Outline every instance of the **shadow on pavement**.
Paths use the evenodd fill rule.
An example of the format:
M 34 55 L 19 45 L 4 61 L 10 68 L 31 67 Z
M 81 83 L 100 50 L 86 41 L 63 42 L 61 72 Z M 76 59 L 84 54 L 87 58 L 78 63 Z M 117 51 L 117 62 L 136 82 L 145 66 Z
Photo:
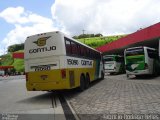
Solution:
M 75 88 L 70 90 L 62 90 L 56 91 L 57 96 L 58 95 L 62 95 L 68 98 L 69 97 L 70 98 L 75 97 L 80 94 L 86 91 L 87 89 L 91 89 L 89 88 L 94 87 L 94 85 L 99 83 L 100 82 L 104 80 L 94 80 L 96 81 L 92 81 L 89 86 L 90 87 L 86 89 L 86 90 L 82 91 L 79 90 L 79 88 Z M 53 91 L 53 93 L 54 93 L 54 92 Z
M 26 104 L 30 103 L 35 104 L 39 104 L 40 103 L 41 104 L 46 103 L 46 102 L 51 100 L 54 94 L 52 93 L 46 93 L 42 94 L 35 96 L 24 99 L 17 102 L 18 103 L 26 103 Z
M 73 88 L 75 89 L 67 90 L 61 90 L 46 92 L 39 95 L 36 95 L 32 97 L 29 97 L 19 101 L 17 101 L 17 103 L 21 103 L 30 104 L 28 103 L 37 104 L 46 104 L 47 102 L 52 100 L 54 96 L 55 97 L 57 96 L 58 98 L 61 94 L 62 95 L 66 97 L 71 97 L 71 98 L 76 96 L 84 92 L 85 92 L 85 90 L 83 91 L 82 92 L 78 90 L 80 89 L 76 88 Z M 89 88 L 86 89 L 86 90 L 92 88 L 90 87 L 94 87 L 95 84 L 97 84 L 103 80 L 96 80 L 92 82 L 91 81 Z M 35 90 L 34 92 L 36 92 Z

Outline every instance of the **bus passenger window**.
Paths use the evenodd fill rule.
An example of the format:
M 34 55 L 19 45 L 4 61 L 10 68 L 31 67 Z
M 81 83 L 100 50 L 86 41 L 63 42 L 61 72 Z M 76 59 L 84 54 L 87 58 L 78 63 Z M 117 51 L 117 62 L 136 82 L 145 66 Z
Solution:
M 80 46 L 81 45 L 77 44 L 77 52 L 78 56 L 81 56 L 81 51 Z
M 70 55 L 72 51 L 71 52 L 71 48 L 70 41 L 66 40 L 65 39 L 66 49 L 66 54 L 69 55 Z
M 71 42 L 72 54 L 73 55 L 77 55 L 77 44 L 73 42 Z

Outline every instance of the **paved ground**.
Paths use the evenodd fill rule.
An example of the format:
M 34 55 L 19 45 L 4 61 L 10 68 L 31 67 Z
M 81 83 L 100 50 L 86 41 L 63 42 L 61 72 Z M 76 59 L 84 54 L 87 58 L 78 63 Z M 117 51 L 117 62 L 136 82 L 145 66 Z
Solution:
M 54 94 L 55 93 L 52 93 L 37 91 L 28 92 L 26 89 L 25 82 L 25 77 L 23 76 L 11 76 L 9 77 L 0 77 L 0 120 L 54 120 L 65 119 L 64 117 L 62 108 L 58 99 Z
M 159 120 L 160 118 L 157 114 L 160 114 L 160 77 L 154 78 L 147 77 L 143 78 L 133 78 L 127 79 L 125 75 L 114 75 L 110 76 L 106 76 L 104 80 L 98 81 L 91 84 L 90 88 L 89 88 L 83 92 L 78 92 L 73 90 L 69 91 L 62 92 L 65 96 L 72 107 L 72 108 L 76 113 L 80 120 L 90 120 L 90 119 L 94 120 L 105 119 L 109 120 L 114 119 L 128 119 L 132 118 L 136 120 L 141 120 L 146 119 L 150 120 L 151 118 L 154 120 Z M 53 94 L 44 92 L 27 92 L 25 86 L 25 81 L 24 76 L 18 76 L 16 77 L 4 78 L 0 78 L 0 120 L 4 116 L 4 120 L 6 116 L 6 113 L 14 113 L 16 118 L 16 113 L 20 113 L 28 116 L 22 116 L 24 120 L 24 118 L 28 119 L 34 118 L 34 116 L 30 116 L 30 114 L 46 114 L 46 116 L 37 115 L 40 117 L 38 118 L 42 120 L 47 118 L 47 120 L 54 119 L 60 119 L 56 118 L 55 114 L 60 114 L 64 111 L 55 111 L 52 100 Z M 140 115 L 140 114 L 143 116 L 136 116 L 137 114 Z
M 105 79 L 98 82 L 92 84 L 90 88 L 81 93 L 75 92 L 67 94 L 66 95 L 67 98 L 69 102 L 77 114 L 79 118 L 83 120 L 88 119 L 113 119 L 117 119 L 117 116 L 113 116 L 116 114 L 120 114 L 124 116 L 125 115 L 131 114 L 135 115 L 137 114 L 141 114 L 144 116 L 138 116 L 144 119 L 160 119 L 160 116 L 156 115 L 160 112 L 160 77 L 154 78 L 147 77 L 143 78 L 135 78 L 127 79 L 125 75 L 116 75 L 112 76 L 106 76 Z M 127 116 L 130 118 L 139 119 L 134 116 Z M 107 115 L 112 114 L 112 117 Z M 153 114 L 150 117 L 149 114 Z

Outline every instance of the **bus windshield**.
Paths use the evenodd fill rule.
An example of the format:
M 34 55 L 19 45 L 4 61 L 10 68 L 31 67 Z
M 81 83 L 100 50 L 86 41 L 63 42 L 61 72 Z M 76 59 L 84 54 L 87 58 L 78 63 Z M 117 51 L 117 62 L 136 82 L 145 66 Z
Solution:
M 124 61 L 123 57 L 119 56 L 106 56 L 108 57 L 104 57 L 104 61 L 107 62 L 111 61 L 122 62 Z
M 106 57 L 108 58 L 104 58 L 105 63 L 106 62 L 110 61 L 114 61 L 114 58 L 112 57 Z
M 127 50 L 126 52 L 126 56 L 131 56 L 140 55 L 144 55 L 144 49 L 142 48 L 138 48 L 140 49 L 135 49 Z

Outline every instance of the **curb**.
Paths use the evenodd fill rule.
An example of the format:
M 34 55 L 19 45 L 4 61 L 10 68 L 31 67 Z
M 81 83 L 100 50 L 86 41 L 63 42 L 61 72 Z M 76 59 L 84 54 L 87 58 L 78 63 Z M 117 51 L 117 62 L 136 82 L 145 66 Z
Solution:
M 80 119 L 77 115 L 74 109 L 71 105 L 67 99 L 66 101 L 73 114 L 76 120 L 80 120 Z
M 18 76 L 0 76 L 0 81 L 7 80 L 14 80 L 21 79 L 25 79 L 25 76 L 24 75 L 20 75 Z
M 60 102 L 59 98 L 56 96 L 55 102 L 54 106 L 56 107 L 52 109 L 54 109 L 54 112 L 55 116 L 54 120 L 66 120 L 65 116 L 64 111 Z
M 59 95 L 59 99 L 61 103 L 64 113 L 66 120 L 80 120 L 76 114 L 76 113 L 71 106 L 64 96 L 61 94 Z

